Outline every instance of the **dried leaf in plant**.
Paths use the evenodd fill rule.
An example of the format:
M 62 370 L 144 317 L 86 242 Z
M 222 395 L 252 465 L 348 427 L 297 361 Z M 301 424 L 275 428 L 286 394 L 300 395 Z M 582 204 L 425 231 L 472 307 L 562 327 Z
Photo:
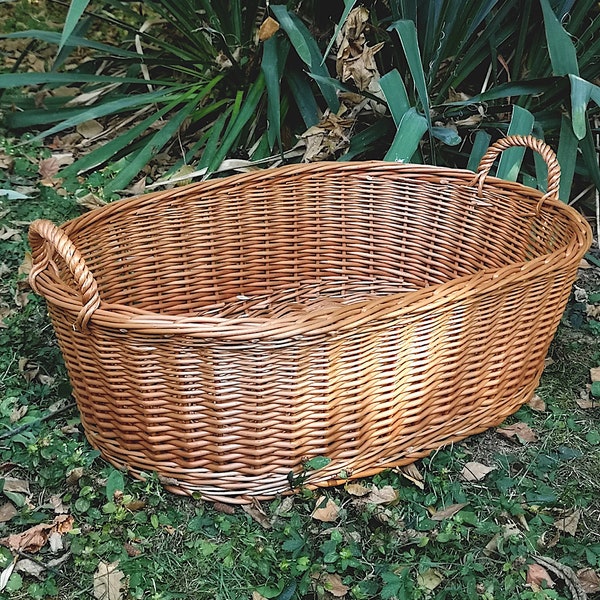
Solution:
M 600 592 L 600 577 L 593 569 L 589 568 L 584 568 L 577 571 L 576 575 L 582 588 L 586 593 L 591 594 L 595 594 Z
M 508 438 L 517 438 L 522 443 L 531 443 L 537 441 L 537 435 L 526 423 L 520 422 L 505 427 L 499 428 L 496 431 L 501 435 Z
M 479 481 L 485 478 L 487 474 L 496 469 L 496 467 L 488 466 L 478 462 L 467 462 L 461 472 L 461 478 L 466 481 Z
M 378 505 L 386 504 L 391 504 L 395 503 L 398 499 L 398 493 L 395 489 L 390 486 L 385 486 L 381 488 L 376 488 L 378 487 L 374 486 L 370 493 L 365 500 L 368 503 Z
M 599 367 L 595 367 L 590 369 L 590 375 L 591 381 L 592 383 L 600 381 L 600 365 Z
M 317 580 L 332 597 L 339 598 L 344 598 L 350 588 L 343 584 L 341 577 L 336 573 L 331 573 L 322 572 L 313 574 L 313 578 Z
M 363 497 L 371 492 L 371 488 L 362 485 L 357 483 L 350 483 L 345 486 L 345 491 L 349 494 L 356 497 Z
M 0 523 L 4 523 L 9 521 L 18 514 L 18 512 L 13 504 L 9 502 L 4 502 L 0 507 Z
M 444 579 L 440 572 L 434 569 L 430 568 L 424 572 L 417 575 L 417 582 L 420 587 L 425 589 L 431 592 L 441 584 Z
M 72 516 L 64 515 L 59 515 L 54 518 L 53 523 L 44 523 L 36 525 L 19 534 L 12 534 L 0 540 L 0 543 L 15 551 L 20 551 L 32 553 L 38 552 L 47 542 L 50 535 L 54 532 L 61 534 L 66 533 L 71 530 L 74 520 Z
M 107 563 L 102 561 L 98 564 L 98 568 L 94 576 L 94 597 L 98 600 L 120 600 L 123 598 L 124 578 L 124 573 L 118 569 L 119 562 Z
M 431 515 L 430 519 L 436 521 L 441 521 L 447 518 L 449 518 L 457 514 L 461 510 L 469 504 L 467 503 L 459 503 L 450 505 L 444 509 L 437 511 L 432 515 Z
M 535 563 L 528 566 L 526 579 L 527 583 L 534 591 L 538 591 L 543 588 L 551 588 L 555 585 L 551 577 L 545 568 Z
M 3 491 L 7 492 L 22 493 L 28 495 L 30 494 L 29 482 L 25 480 L 9 477 L 5 477 L 4 482 Z
M 244 512 L 250 516 L 259 524 L 265 529 L 272 529 L 272 524 L 270 520 L 260 506 L 256 506 L 245 504 L 241 506 Z
M 258 39 L 262 42 L 270 38 L 280 29 L 280 25 L 276 20 L 269 16 L 262 22 L 258 32 Z
M 424 480 L 423 476 L 418 469 L 414 463 L 410 463 L 410 464 L 399 467 L 397 470 L 402 476 L 410 481 L 420 489 L 424 489 Z
M 339 517 L 340 507 L 331 499 L 327 499 L 325 502 L 323 497 L 317 499 L 315 507 L 311 516 L 313 519 L 324 522 L 334 522 Z
M 545 412 L 546 408 L 546 405 L 544 401 L 538 394 L 534 394 L 530 400 L 529 399 L 528 405 L 531 409 L 537 412 Z
M 575 510 L 571 513 L 563 516 L 555 520 L 554 525 L 557 529 L 573 536 L 575 535 L 577 530 L 579 521 L 581 517 L 581 510 Z

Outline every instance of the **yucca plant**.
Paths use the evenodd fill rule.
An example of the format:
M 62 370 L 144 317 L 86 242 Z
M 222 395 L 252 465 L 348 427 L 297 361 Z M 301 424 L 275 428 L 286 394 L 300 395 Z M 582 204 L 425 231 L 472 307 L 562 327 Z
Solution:
M 279 16 L 284 34 L 259 36 L 259 28 L 267 17 L 265 0 L 214 2 L 206 0 L 151 0 L 140 5 L 116 0 L 109 0 L 97 5 L 86 0 L 72 0 L 62 33 L 33 30 L 7 34 L 3 38 L 27 38 L 57 45 L 54 67 L 47 73 L 7 73 L 0 75 L 0 89 L 47 90 L 43 108 L 37 107 L 33 95 L 3 94 L 6 126 L 23 130 L 41 129 L 37 137 L 53 136 L 94 118 L 114 123 L 118 131 L 105 144 L 81 157 L 62 174 L 83 173 L 112 163 L 117 174 L 106 186 L 106 194 L 125 188 L 153 157 L 168 145 L 178 144 L 180 159 L 173 170 L 188 162 L 208 174 L 216 171 L 226 157 L 239 150 L 257 160 L 283 149 L 281 121 L 303 130 L 319 121 L 320 106 L 336 110 L 340 105 L 334 88 L 328 83 L 314 84 L 302 71 L 307 68 L 316 74 L 328 75 L 318 47 L 301 20 L 283 5 L 271 7 Z M 118 46 L 100 43 L 83 35 L 96 21 L 124 32 L 124 42 Z M 66 55 L 74 46 L 88 49 L 89 59 L 74 69 L 64 69 Z M 73 96 L 53 96 L 53 89 L 71 85 Z M 290 52 L 290 38 L 300 52 Z

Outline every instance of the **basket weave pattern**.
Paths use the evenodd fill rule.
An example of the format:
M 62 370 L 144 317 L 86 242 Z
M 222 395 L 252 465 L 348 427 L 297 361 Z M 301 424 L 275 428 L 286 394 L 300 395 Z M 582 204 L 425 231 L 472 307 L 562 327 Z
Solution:
M 107 460 L 138 475 L 156 470 L 173 492 L 199 492 L 204 498 L 242 502 L 289 492 L 288 473 L 302 471 L 303 460 L 320 454 L 332 462 L 307 478 L 310 485 L 328 485 L 412 461 L 448 443 L 497 425 L 529 399 L 539 380 L 545 356 L 565 306 L 580 259 L 592 240 L 586 221 L 556 198 L 560 172 L 552 151 L 537 139 L 512 137 L 500 141 L 484 156 L 478 173 L 434 167 L 375 162 L 296 165 L 215 180 L 117 202 L 74 219 L 60 228 L 45 220 L 32 223 L 30 234 L 34 263 L 30 279 L 35 290 L 44 295 L 70 375 L 86 435 Z M 549 166 L 548 194 L 489 176 L 490 167 L 501 150 L 524 145 L 539 151 Z

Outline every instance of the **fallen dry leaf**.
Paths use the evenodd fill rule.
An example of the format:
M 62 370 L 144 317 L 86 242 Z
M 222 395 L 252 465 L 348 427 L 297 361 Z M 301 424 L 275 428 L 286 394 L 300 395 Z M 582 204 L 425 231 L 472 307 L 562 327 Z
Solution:
M 551 588 L 555 585 L 551 577 L 545 568 L 535 563 L 528 565 L 526 580 L 527 584 L 535 591 L 540 591 L 543 587 L 547 588 Z
M 266 40 L 270 38 L 280 29 L 280 25 L 276 20 L 269 16 L 263 21 L 263 22 L 260 26 L 258 33 L 258 37 L 261 42 Z
M 317 499 L 315 507 L 311 516 L 313 519 L 324 522 L 334 522 L 339 516 L 340 508 L 332 499 L 328 499 L 325 503 L 323 496 Z
M 39 579 L 44 572 L 45 568 L 39 564 L 29 559 L 22 559 L 17 562 L 15 566 L 15 570 L 24 574 L 32 576 Z
M 402 476 L 410 481 L 420 489 L 423 490 L 424 488 L 424 479 L 422 475 L 414 463 L 410 463 L 410 464 L 399 467 L 398 471 Z
M 436 521 L 441 521 L 445 519 L 453 516 L 469 504 L 467 503 L 460 503 L 456 504 L 450 505 L 444 509 L 437 511 L 432 515 L 431 515 L 430 519 Z
M 32 267 L 32 254 L 27 250 L 24 254 L 23 260 L 18 268 L 18 275 L 29 275 Z
M 13 408 L 9 418 L 11 423 L 15 423 L 25 416 L 28 411 L 28 405 L 21 405 L 21 406 Z
M 581 510 L 575 510 L 571 513 L 566 515 L 559 518 L 555 520 L 554 524 L 555 528 L 559 530 L 574 536 L 576 533 L 581 514 Z
M 4 590 L 14 570 L 15 566 L 15 562 L 13 560 L 0 574 L 0 592 Z
M 590 568 L 584 568 L 577 571 L 576 575 L 582 588 L 586 593 L 591 594 L 595 594 L 600 592 L 600 578 L 594 570 Z
M 70 486 L 76 484 L 80 480 L 84 473 L 84 467 L 77 467 L 67 472 L 66 477 L 66 484 Z
M 366 498 L 366 502 L 372 504 L 378 505 L 387 504 L 392 504 L 398 500 L 398 493 L 395 489 L 388 485 L 380 489 L 374 486 L 370 493 Z
M 215 502 L 212 507 L 218 512 L 220 512 L 226 514 L 231 515 L 235 514 L 235 509 L 233 506 L 223 503 L 219 502 Z
M 9 502 L 6 502 L 0 506 L 0 523 L 4 523 L 9 521 L 18 514 L 18 512 L 13 504 Z
M 592 266 L 586 259 L 582 258 L 578 266 L 579 269 L 583 269 L 587 270 L 588 269 L 592 269 Z
M 94 590 L 94 597 L 98 600 L 119 600 L 123 597 L 122 594 L 124 586 L 124 573 L 118 569 L 119 562 L 107 563 L 101 560 L 94 576 L 93 584 Z
M 495 429 L 499 434 L 509 438 L 517 438 L 522 443 L 529 443 L 537 441 L 537 436 L 535 433 L 526 423 L 519 422 L 512 425 Z
M 0 240 L 4 241 L 11 240 L 17 242 L 21 241 L 22 237 L 20 231 L 16 229 L 11 228 L 5 225 L 0 228 Z
M 267 598 L 263 596 L 259 593 L 257 591 L 253 591 L 252 596 L 252 600 L 268 600 Z
M 87 121 L 83 122 L 76 126 L 76 131 L 82 136 L 87 139 L 93 138 L 101 134 L 104 130 L 103 126 L 97 121 L 92 119 Z
M 76 203 L 79 205 L 92 210 L 96 208 L 101 207 L 108 203 L 102 199 L 98 196 L 92 193 L 89 193 L 85 195 L 76 199 Z
M 600 381 L 600 367 L 595 367 L 590 369 L 590 375 L 591 381 L 592 383 Z
M 141 510 L 145 508 L 147 504 L 144 500 L 134 500 L 123 505 L 128 510 L 135 512 Z
M 125 542 L 123 546 L 126 552 L 129 557 L 135 557 L 140 555 L 141 554 L 141 550 L 132 544 L 128 542 Z
M 544 401 L 538 394 L 534 394 L 530 400 L 529 399 L 528 405 L 531 409 L 537 412 L 545 412 L 546 408 L 546 405 Z
M 326 590 L 333 596 L 339 598 L 343 598 L 349 590 L 349 587 L 343 584 L 341 577 L 335 573 L 324 573 L 320 578 L 320 580 Z
M 461 478 L 466 481 L 479 481 L 485 478 L 487 474 L 496 469 L 496 467 L 488 466 L 478 462 L 467 462 L 461 472 Z
M 441 584 L 443 580 L 443 576 L 435 569 L 429 568 L 425 572 L 417 574 L 417 582 L 420 587 L 425 589 L 431 592 Z
M 272 523 L 268 517 L 261 508 L 249 504 L 241 505 L 243 511 L 250 516 L 262 527 L 267 530 L 272 528 Z
M 600 304 L 598 305 L 591 305 L 587 304 L 586 307 L 586 316 L 587 316 L 591 318 L 596 319 L 600 318 Z
M 74 158 L 72 153 L 63 153 L 59 154 L 54 154 L 48 158 L 40 160 L 38 164 L 38 173 L 43 180 L 52 180 L 62 167 L 73 163 Z
M 66 533 L 72 529 L 74 518 L 71 516 L 63 515 L 59 515 L 54 518 L 52 523 L 44 523 L 34 526 L 19 534 L 13 534 L 1 539 L 0 544 L 7 546 L 11 550 L 33 553 L 38 552 L 47 542 L 50 535 L 54 532 L 61 534 Z
M 63 538 L 61 534 L 57 532 L 52 532 L 48 538 L 48 542 L 52 553 L 56 553 L 64 550 Z
M 9 477 L 4 478 L 4 483 L 3 490 L 9 492 L 22 493 L 30 496 L 29 482 L 25 480 Z
M 356 483 L 346 484 L 345 488 L 346 492 L 351 495 L 357 497 L 363 497 L 371 492 L 371 488 Z

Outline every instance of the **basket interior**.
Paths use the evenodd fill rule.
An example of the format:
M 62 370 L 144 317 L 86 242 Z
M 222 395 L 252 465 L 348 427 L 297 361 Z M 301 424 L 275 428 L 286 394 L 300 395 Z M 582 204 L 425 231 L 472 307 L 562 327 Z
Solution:
M 403 171 L 401 165 L 389 165 L 383 170 L 332 167 L 317 174 L 310 171 L 281 176 L 269 171 L 257 175 L 220 180 L 117 203 L 74 220 L 67 230 L 97 280 L 102 301 L 170 315 L 277 316 L 329 302 L 349 302 L 378 295 L 410 291 L 447 282 L 486 269 L 497 269 L 546 255 L 567 244 L 573 230 L 567 215 L 551 204 L 535 216 L 539 192 L 508 183 L 506 189 L 486 185 L 481 198 L 464 177 L 441 177 L 433 171 Z M 69 278 L 63 265 L 61 276 Z

